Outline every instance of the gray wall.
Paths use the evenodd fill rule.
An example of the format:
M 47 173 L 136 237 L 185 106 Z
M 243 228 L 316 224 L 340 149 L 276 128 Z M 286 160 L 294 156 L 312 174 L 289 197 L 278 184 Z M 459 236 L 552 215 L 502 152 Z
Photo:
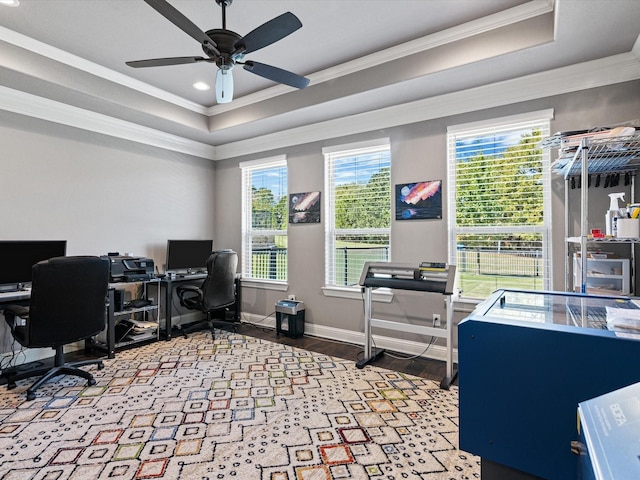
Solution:
M 190 157 L 41 122 L 28 120 L 17 116 L 3 115 L 0 119 L 0 136 L 2 140 L 0 202 L 0 239 L 64 239 L 68 240 L 67 253 L 71 255 L 88 254 L 100 255 L 115 251 L 154 258 L 161 271 L 165 260 L 167 238 L 211 238 L 215 231 L 214 196 L 215 162 Z
M 622 84 L 553 97 L 342 138 L 328 138 L 324 141 L 217 162 L 187 156 L 39 121 L 0 111 L 0 136 L 2 143 L 0 162 L 0 239 L 68 239 L 68 254 L 103 254 L 112 251 L 152 257 L 162 272 L 167 238 L 214 238 L 215 247 L 241 249 L 241 175 L 238 162 L 286 153 L 289 164 L 289 192 L 324 190 L 322 147 L 381 137 L 390 137 L 392 148 L 392 184 L 446 178 L 446 126 L 549 108 L 556 109 L 551 132 L 622 122 L 640 117 L 640 80 Z M 325 336 L 349 340 L 362 338 L 363 306 L 361 300 L 327 297 L 322 294 L 324 267 L 324 224 L 316 225 L 293 225 L 289 230 L 289 286 L 287 292 L 243 287 L 243 308 L 245 319 L 254 320 L 272 313 L 276 302 L 291 292 L 305 302 L 308 331 Z M 423 260 L 447 260 L 447 224 L 446 219 L 435 221 L 392 222 L 392 260 L 416 263 Z M 434 312 L 444 314 L 442 298 L 398 291 L 391 304 L 375 304 L 376 315 L 404 322 L 419 323 Z M 553 209 L 554 287 L 563 289 L 564 188 L 562 179 L 552 177 Z M 608 206 L 607 192 L 600 188 L 592 194 L 593 211 L 599 219 Z M 429 340 L 391 332 L 379 332 L 388 336 L 423 342 Z M 458 311 L 456 318 L 461 319 L 466 313 Z M 7 340 L 6 332 L 0 332 L 0 338 Z
M 217 162 L 216 189 L 217 244 L 241 250 L 240 230 L 241 200 L 239 162 L 279 154 L 287 154 L 289 169 L 289 192 L 324 190 L 322 147 L 381 137 L 390 137 L 392 149 L 392 184 L 437 179 L 445 180 L 444 199 L 447 195 L 446 134 L 447 126 L 552 108 L 556 116 L 551 123 L 551 132 L 580 129 L 623 122 L 640 117 L 640 81 L 621 84 L 562 95 L 491 109 L 342 138 L 331 138 L 326 141 Z M 320 225 L 291 225 L 289 229 L 289 292 L 281 292 L 243 287 L 243 309 L 246 315 L 262 317 L 273 312 L 275 302 L 293 292 L 305 303 L 307 326 L 327 336 L 343 338 L 351 332 L 363 332 L 363 307 L 361 301 L 323 296 L 322 290 L 324 279 L 324 223 Z M 443 220 L 403 222 L 392 221 L 392 260 L 398 262 L 442 261 L 447 259 L 447 224 L 445 211 Z M 396 292 L 393 303 L 374 306 L 382 318 L 395 318 L 402 322 L 418 323 L 436 313 L 444 314 L 442 299 L 436 295 L 420 295 L 409 292 Z M 564 182 L 560 177 L 552 176 L 553 255 L 553 285 L 556 290 L 564 290 Z M 592 211 L 599 219 L 607 208 L 609 191 L 601 188 L 592 192 Z M 571 191 L 572 207 L 579 206 L 579 190 Z M 380 332 L 395 337 L 425 341 L 409 335 Z M 456 319 L 465 317 L 464 306 L 460 306 Z
M 165 263 L 167 238 L 213 238 L 215 231 L 214 193 L 215 165 L 212 161 L 190 157 L 11 114 L 0 112 L 0 136 L 2 147 L 0 158 L 0 240 L 34 239 L 67 239 L 67 255 L 103 255 L 114 251 L 153 258 L 161 272 Z M 8 352 L 11 338 L 0 315 L 0 352 Z

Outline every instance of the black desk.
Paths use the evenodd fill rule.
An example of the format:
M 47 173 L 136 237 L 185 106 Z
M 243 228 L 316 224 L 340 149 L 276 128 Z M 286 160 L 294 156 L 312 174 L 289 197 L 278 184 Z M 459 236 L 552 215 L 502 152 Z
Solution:
M 99 341 L 95 338 L 90 338 L 85 340 L 85 348 L 86 352 L 99 351 L 106 354 L 108 358 L 115 358 L 115 354 L 117 350 L 134 346 L 146 342 L 147 340 L 136 340 L 116 342 L 115 326 L 116 324 L 116 317 L 140 313 L 145 315 L 159 309 L 159 304 L 151 305 L 138 308 L 130 308 L 120 311 L 115 311 L 115 289 L 119 287 L 141 283 L 144 285 L 144 296 L 147 297 L 147 287 L 154 284 L 159 286 L 159 279 L 154 277 L 147 280 L 135 282 L 110 283 L 107 293 L 107 301 L 105 307 L 105 341 Z M 27 305 L 29 304 L 31 293 L 30 289 L 11 292 L 0 292 L 0 310 L 2 305 L 14 304 Z M 149 338 L 149 340 L 157 340 L 159 336 L 157 331 L 154 338 Z M 158 323 L 157 330 L 160 328 Z
M 7 305 L 29 305 L 30 301 L 31 289 L 22 290 L 7 292 L 0 292 L 0 313 L 2 313 L 2 306 Z M 2 381 L 0 384 L 6 384 L 6 379 L 5 375 L 10 371 L 14 371 L 23 365 L 19 365 L 18 367 L 10 367 L 4 370 L 0 370 L 0 376 L 2 377 Z M 7 333 L 9 333 L 9 328 L 7 325 Z M 10 353 L 8 352 L 1 352 L 4 353 Z
M 207 273 L 197 273 L 177 276 L 173 278 L 167 276 L 163 278 L 153 278 L 143 282 L 147 287 L 155 284 L 158 288 L 158 295 L 160 295 L 160 285 L 165 286 L 165 339 L 169 341 L 172 337 L 172 316 L 174 287 L 179 284 L 197 281 L 202 281 L 207 277 Z M 114 311 L 114 290 L 115 284 L 110 284 L 108 295 L 109 300 L 106 309 L 106 345 L 99 345 L 91 339 L 85 342 L 86 348 L 90 350 L 96 348 L 106 352 L 108 358 L 114 358 L 117 347 L 115 340 L 115 317 L 119 313 Z M 0 305 L 15 304 L 28 305 L 30 299 L 31 289 L 12 292 L 0 292 Z M 236 275 L 235 301 L 234 308 L 234 321 L 239 323 L 241 302 L 240 291 L 240 275 Z M 158 308 L 158 304 L 138 309 L 128 310 L 124 313 L 133 313 Z
M 193 274 L 177 275 L 174 277 L 166 276 L 160 279 L 160 284 L 165 287 L 165 327 L 166 331 L 165 336 L 166 340 L 170 340 L 172 335 L 173 292 L 176 285 L 197 281 L 202 282 L 207 276 L 206 272 Z M 235 294 L 236 300 L 234 306 L 234 322 L 240 322 L 240 306 L 241 302 L 240 289 L 240 275 L 236 275 L 235 284 Z
M 0 292 L 0 305 L 17 304 L 25 304 L 29 302 L 31 294 L 31 288 L 23 290 L 8 292 Z
M 98 350 L 106 354 L 109 359 L 114 358 L 116 350 L 123 347 L 142 342 L 121 342 L 116 345 L 115 332 L 115 317 L 122 313 L 130 314 L 149 311 L 158 309 L 158 305 L 153 305 L 135 309 L 129 309 L 120 313 L 115 311 L 114 293 L 116 285 L 122 285 L 124 284 L 110 283 L 107 293 L 107 300 L 105 306 L 105 318 L 106 342 L 98 342 L 93 338 L 85 339 L 85 350 L 88 351 Z M 31 288 L 13 292 L 0 292 L 0 311 L 2 305 L 16 304 L 23 305 L 30 305 Z M 157 283 L 157 279 L 151 279 L 141 283 Z M 132 283 L 140 283 L 138 282 L 129 282 Z

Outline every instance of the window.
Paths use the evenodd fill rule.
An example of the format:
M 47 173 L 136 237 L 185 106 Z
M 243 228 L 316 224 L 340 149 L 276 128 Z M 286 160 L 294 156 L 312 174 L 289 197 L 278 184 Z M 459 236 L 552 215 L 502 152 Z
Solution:
M 286 157 L 280 156 L 267 159 L 241 163 L 243 200 L 242 217 L 242 278 L 281 281 L 287 281 L 287 170 Z
M 390 261 L 390 225 L 391 217 L 390 150 L 388 138 L 370 142 L 322 149 L 325 159 L 325 209 L 327 216 L 325 223 L 325 281 L 327 286 L 350 286 L 358 283 L 364 263 L 368 261 Z
M 539 141 L 548 135 L 553 111 L 546 111 L 487 122 L 455 126 L 448 129 L 449 243 L 449 261 L 457 266 L 457 284 L 463 298 L 484 298 L 497 288 L 514 288 L 536 290 L 550 290 L 550 201 L 549 152 L 538 148 Z

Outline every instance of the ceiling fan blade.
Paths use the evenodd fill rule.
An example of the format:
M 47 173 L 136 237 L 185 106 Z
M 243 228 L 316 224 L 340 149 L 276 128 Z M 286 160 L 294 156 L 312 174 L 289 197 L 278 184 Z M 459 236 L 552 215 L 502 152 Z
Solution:
M 207 43 L 216 47 L 215 43 L 198 27 L 174 7 L 165 0 L 143 0 L 149 5 L 183 31 L 202 44 Z
M 243 68 L 248 71 L 255 74 L 276 82 L 291 86 L 296 88 L 303 89 L 308 86 L 310 80 L 289 71 L 265 64 L 251 61 L 244 62 Z
M 287 12 L 277 17 L 276 17 L 253 30 L 235 43 L 234 48 L 234 55 L 238 55 L 250 53 L 267 46 L 287 36 L 303 26 L 301 22 L 292 12 Z
M 153 67 L 186 64 L 202 62 L 202 61 L 209 62 L 215 61 L 212 59 L 200 57 L 167 57 L 169 58 L 145 59 L 147 60 L 130 61 L 126 62 L 127 65 L 134 68 Z

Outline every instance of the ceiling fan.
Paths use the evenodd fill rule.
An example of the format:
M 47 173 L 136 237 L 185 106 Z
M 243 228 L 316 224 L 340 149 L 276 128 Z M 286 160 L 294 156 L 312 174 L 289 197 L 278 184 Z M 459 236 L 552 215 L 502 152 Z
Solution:
M 226 9 L 234 0 L 214 0 L 222 9 L 222 29 L 212 29 L 204 32 L 180 12 L 165 0 L 143 0 L 175 25 L 200 43 L 203 50 L 207 57 L 194 56 L 188 57 L 173 57 L 131 61 L 125 62 L 128 66 L 136 68 L 174 65 L 204 62 L 215 63 L 218 68 L 216 79 L 216 97 L 218 103 L 229 103 L 233 98 L 233 83 L 232 70 L 236 64 L 241 64 L 245 70 L 273 81 L 301 89 L 305 88 L 309 83 L 309 79 L 286 70 L 265 64 L 248 60 L 244 61 L 244 56 L 278 41 L 302 27 L 300 20 L 292 12 L 287 12 L 259 26 L 244 36 L 226 29 Z

